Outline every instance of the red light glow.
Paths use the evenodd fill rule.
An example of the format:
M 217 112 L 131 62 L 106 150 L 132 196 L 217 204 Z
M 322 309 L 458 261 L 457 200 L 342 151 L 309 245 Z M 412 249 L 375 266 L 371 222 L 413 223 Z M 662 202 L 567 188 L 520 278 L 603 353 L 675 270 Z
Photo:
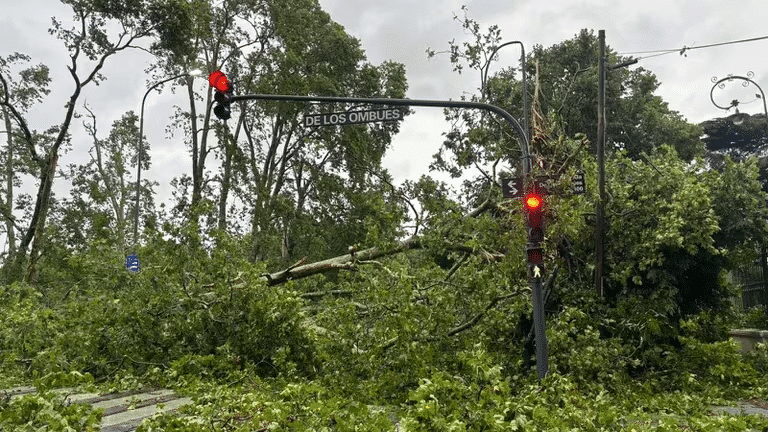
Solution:
M 231 85 L 227 78 L 225 74 L 218 69 L 209 75 L 209 83 L 211 87 L 213 87 L 219 91 L 225 93 L 231 91 Z
M 540 209 L 543 203 L 543 201 L 541 197 L 535 194 L 528 194 L 524 200 L 524 205 L 528 211 L 535 211 Z

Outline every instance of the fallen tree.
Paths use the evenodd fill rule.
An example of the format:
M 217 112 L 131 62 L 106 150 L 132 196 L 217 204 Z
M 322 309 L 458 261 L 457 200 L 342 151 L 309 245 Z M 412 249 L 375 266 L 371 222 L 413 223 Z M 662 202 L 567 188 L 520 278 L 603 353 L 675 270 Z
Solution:
M 369 261 L 414 249 L 422 248 L 421 237 L 414 235 L 387 248 L 373 247 L 358 251 L 356 247 L 350 247 L 350 253 L 311 263 L 306 263 L 308 257 L 304 258 L 287 268 L 273 273 L 264 273 L 261 278 L 266 281 L 268 286 L 280 285 L 286 282 L 311 276 L 334 270 L 354 270 L 358 263 Z M 490 198 L 463 217 L 468 218 L 475 218 L 492 209 L 498 209 L 498 204 Z M 475 251 L 463 245 L 457 245 L 449 249 L 461 250 L 467 252 L 479 252 L 488 260 L 494 259 L 504 256 L 500 253 L 484 251 Z
M 367 261 L 395 254 L 412 249 L 417 249 L 421 247 L 418 237 L 412 236 L 406 240 L 396 243 L 393 247 L 387 248 L 382 248 L 374 247 L 358 251 L 354 247 L 350 247 L 350 253 L 320 261 L 306 264 L 306 257 L 295 264 L 283 270 L 273 273 L 262 274 L 262 278 L 266 280 L 268 286 L 272 286 L 281 284 L 291 280 L 299 279 L 333 270 L 343 269 L 350 270 L 354 269 L 358 262 L 363 261 Z

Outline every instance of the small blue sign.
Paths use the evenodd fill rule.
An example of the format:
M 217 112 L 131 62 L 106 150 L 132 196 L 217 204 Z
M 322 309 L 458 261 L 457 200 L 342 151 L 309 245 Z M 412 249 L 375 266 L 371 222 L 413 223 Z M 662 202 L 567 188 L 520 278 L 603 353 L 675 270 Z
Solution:
M 126 268 L 130 271 L 134 273 L 136 273 L 140 271 L 140 263 L 137 254 L 131 254 L 127 256 L 126 261 Z

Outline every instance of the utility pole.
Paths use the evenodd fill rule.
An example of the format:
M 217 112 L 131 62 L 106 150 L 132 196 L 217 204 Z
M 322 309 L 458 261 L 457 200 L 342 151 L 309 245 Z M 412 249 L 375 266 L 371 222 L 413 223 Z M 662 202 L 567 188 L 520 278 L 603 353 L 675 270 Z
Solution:
M 606 57 L 605 30 L 599 30 L 598 93 L 598 119 L 597 142 L 598 184 L 598 198 L 596 212 L 596 238 L 595 253 L 596 257 L 595 280 L 595 286 L 596 292 L 601 298 L 604 294 L 603 278 L 604 280 L 605 224 L 604 210 L 605 206 L 605 103 L 606 71 L 605 63 Z

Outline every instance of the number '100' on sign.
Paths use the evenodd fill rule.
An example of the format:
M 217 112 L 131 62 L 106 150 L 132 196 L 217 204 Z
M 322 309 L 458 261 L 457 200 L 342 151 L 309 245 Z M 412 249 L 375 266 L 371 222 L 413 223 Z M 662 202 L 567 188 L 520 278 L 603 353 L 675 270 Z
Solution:
M 582 171 L 573 176 L 572 181 L 573 189 L 573 193 L 578 195 L 583 194 L 586 192 L 585 174 Z

